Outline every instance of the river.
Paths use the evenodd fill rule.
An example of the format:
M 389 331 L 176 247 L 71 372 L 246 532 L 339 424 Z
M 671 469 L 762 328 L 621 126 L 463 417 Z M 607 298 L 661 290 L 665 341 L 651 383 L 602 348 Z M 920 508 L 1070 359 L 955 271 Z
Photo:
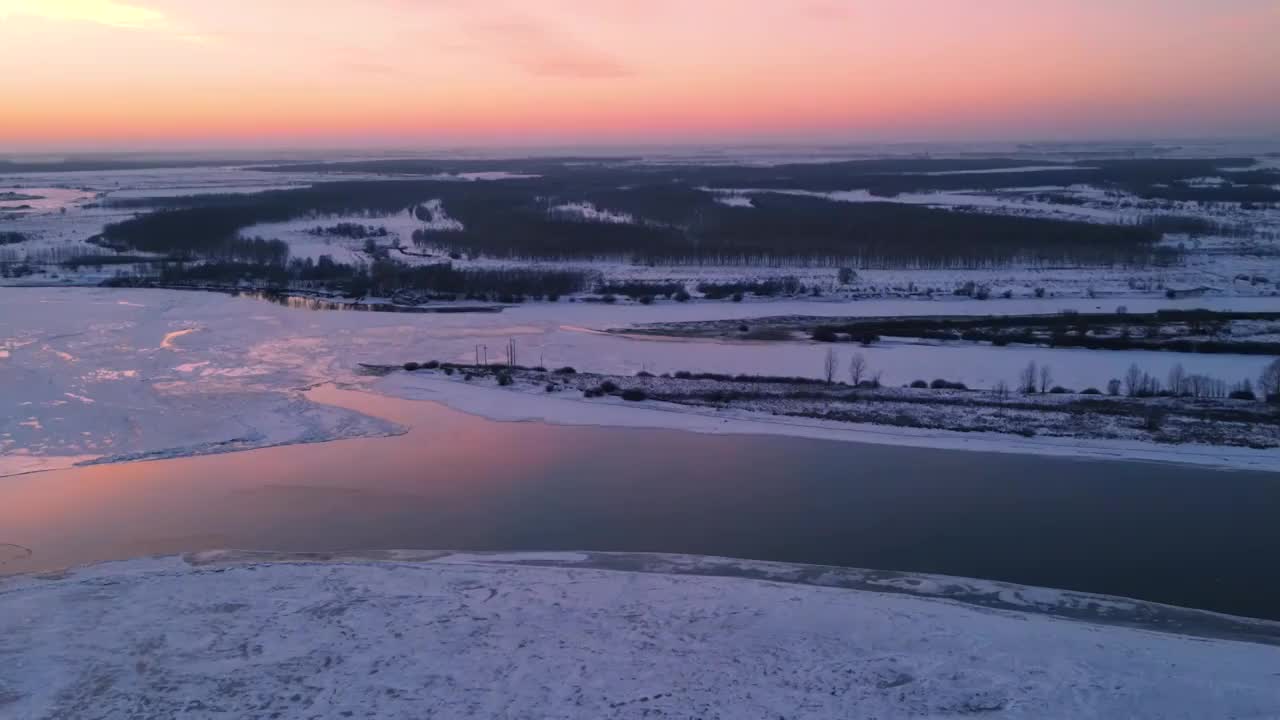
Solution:
M 1280 485 L 1275 474 L 1219 471 L 1151 463 L 1099 461 L 896 447 L 777 437 L 705 435 L 672 431 L 493 422 L 429 403 L 323 387 L 314 399 L 394 420 L 412 428 L 402 435 L 127 464 L 88 466 L 0 479 L 0 573 L 31 571 L 104 560 L 212 548 L 319 550 L 396 548 L 647 551 L 702 554 L 949 574 L 1119 595 L 1280 620 L 1280 578 L 1267 569 L 1280 552 Z

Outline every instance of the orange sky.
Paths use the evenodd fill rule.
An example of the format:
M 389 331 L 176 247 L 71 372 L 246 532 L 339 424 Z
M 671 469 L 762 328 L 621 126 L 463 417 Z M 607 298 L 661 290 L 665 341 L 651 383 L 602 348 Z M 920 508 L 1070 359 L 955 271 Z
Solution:
M 0 149 L 303 146 L 676 142 L 1050 139 L 1272 134 L 1280 132 L 1280 0 L 479 0 L 0 0 Z

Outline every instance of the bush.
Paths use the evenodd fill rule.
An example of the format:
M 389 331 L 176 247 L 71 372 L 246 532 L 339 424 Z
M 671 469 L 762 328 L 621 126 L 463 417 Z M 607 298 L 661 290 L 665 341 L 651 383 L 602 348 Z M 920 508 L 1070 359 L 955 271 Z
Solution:
M 613 304 L 617 302 L 617 296 L 610 294 L 602 297 L 601 299 L 603 303 L 609 304 Z
M 643 401 L 647 399 L 647 395 L 645 391 L 640 389 L 632 388 L 624 391 L 621 394 L 622 399 L 628 401 Z
M 583 391 L 583 396 L 586 398 L 596 398 L 601 396 L 603 394 L 597 389 L 588 389 Z
M 680 289 L 673 296 L 675 300 L 682 303 L 689 301 L 691 297 L 689 293 L 685 289 Z
M 961 382 L 953 382 L 942 379 L 936 379 L 928 385 L 932 389 L 943 389 L 966 390 L 967 386 Z M 916 381 L 920 383 L 924 381 Z M 913 388 L 915 385 L 913 382 Z
M 674 373 L 673 377 L 677 379 L 692 379 L 693 376 L 691 372 L 687 371 L 678 371 Z
M 651 295 L 642 295 L 638 300 L 639 303 L 643 305 L 651 305 L 654 301 L 654 297 Z
M 1070 390 L 1062 386 L 1053 386 L 1049 391 L 1049 393 L 1054 394 L 1066 394 L 1071 392 Z
M 812 340 L 819 342 L 837 342 L 837 333 L 835 329 L 827 326 L 819 326 L 812 331 Z
M 643 378 L 650 378 L 654 377 L 652 373 L 643 370 L 636 373 L 636 377 Z
M 607 394 L 615 392 L 619 389 L 615 382 L 607 380 L 600 384 L 598 388 L 602 393 Z
M 576 374 L 577 371 L 571 366 L 565 366 L 552 371 L 556 374 L 565 375 L 569 375 Z
M 1244 390 L 1234 390 L 1227 396 L 1231 399 L 1240 400 L 1256 400 L 1257 398 L 1256 394 L 1251 390 Z
M 929 383 L 923 380 L 914 380 L 910 385 L 910 387 L 920 389 L 925 389 L 929 388 Z
M 1101 391 L 1096 388 L 1090 387 L 1081 391 L 1081 395 L 1102 395 Z
M 545 391 L 549 393 L 556 391 L 557 387 L 554 383 L 548 383 L 545 387 Z
M 497 381 L 500 386 L 508 386 L 513 384 L 513 380 L 512 376 L 508 373 L 503 372 L 497 375 Z
M 405 362 L 402 368 L 406 371 L 415 371 L 419 369 L 420 365 L 416 362 Z
M 440 367 L 440 361 L 432 360 L 424 363 L 420 366 L 424 369 L 436 369 Z
M 453 375 L 455 371 L 454 368 L 445 366 L 443 369 L 444 373 L 449 376 Z
M 732 302 L 742 302 L 744 297 L 742 292 L 735 292 L 731 297 Z
M 1148 431 L 1153 432 L 1159 431 L 1162 428 L 1168 412 L 1163 407 L 1153 406 L 1148 409 L 1143 420 L 1143 428 Z

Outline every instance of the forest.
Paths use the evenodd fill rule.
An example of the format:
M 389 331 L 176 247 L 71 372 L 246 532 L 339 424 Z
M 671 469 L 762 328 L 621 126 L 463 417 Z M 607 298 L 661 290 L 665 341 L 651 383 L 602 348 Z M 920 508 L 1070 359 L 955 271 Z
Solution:
M 814 197 L 761 192 L 750 209 L 717 203 L 713 192 L 671 183 L 620 186 L 575 182 L 570 176 L 488 182 L 456 182 L 429 180 L 338 182 L 250 195 L 171 198 L 159 209 L 106 227 L 96 243 L 117 251 L 145 251 L 186 258 L 245 258 L 246 252 L 239 234 L 257 224 L 307 218 L 377 216 L 410 211 L 428 199 L 437 199 L 463 227 L 462 231 L 423 232 L 414 243 L 435 244 L 446 251 L 521 258 L 604 258 L 646 263 L 788 264 L 798 263 L 871 267 L 982 267 L 1012 263 L 1065 263 L 1095 265 L 1146 265 L 1176 260 L 1176 250 L 1155 248 L 1162 232 L 1155 228 L 971 213 L 892 203 L 842 203 Z M 611 212 L 634 215 L 635 223 L 592 223 L 548 212 L 555 204 L 586 201 Z

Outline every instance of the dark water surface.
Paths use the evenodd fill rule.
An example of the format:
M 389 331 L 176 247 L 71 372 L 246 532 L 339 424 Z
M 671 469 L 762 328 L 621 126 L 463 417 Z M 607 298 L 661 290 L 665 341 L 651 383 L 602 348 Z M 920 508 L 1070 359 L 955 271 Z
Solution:
M 81 468 L 0 479 L 0 574 L 103 560 L 211 548 L 318 550 L 393 548 L 646 551 L 700 554 L 950 574 L 1129 596 L 1244 615 L 1280 618 L 1280 475 L 1174 466 L 921 449 L 762 436 L 716 436 L 670 431 L 574 427 L 485 421 L 432 403 L 392 400 L 330 389 L 323 399 L 415 426 L 406 436 L 284 447 L 223 455 Z

